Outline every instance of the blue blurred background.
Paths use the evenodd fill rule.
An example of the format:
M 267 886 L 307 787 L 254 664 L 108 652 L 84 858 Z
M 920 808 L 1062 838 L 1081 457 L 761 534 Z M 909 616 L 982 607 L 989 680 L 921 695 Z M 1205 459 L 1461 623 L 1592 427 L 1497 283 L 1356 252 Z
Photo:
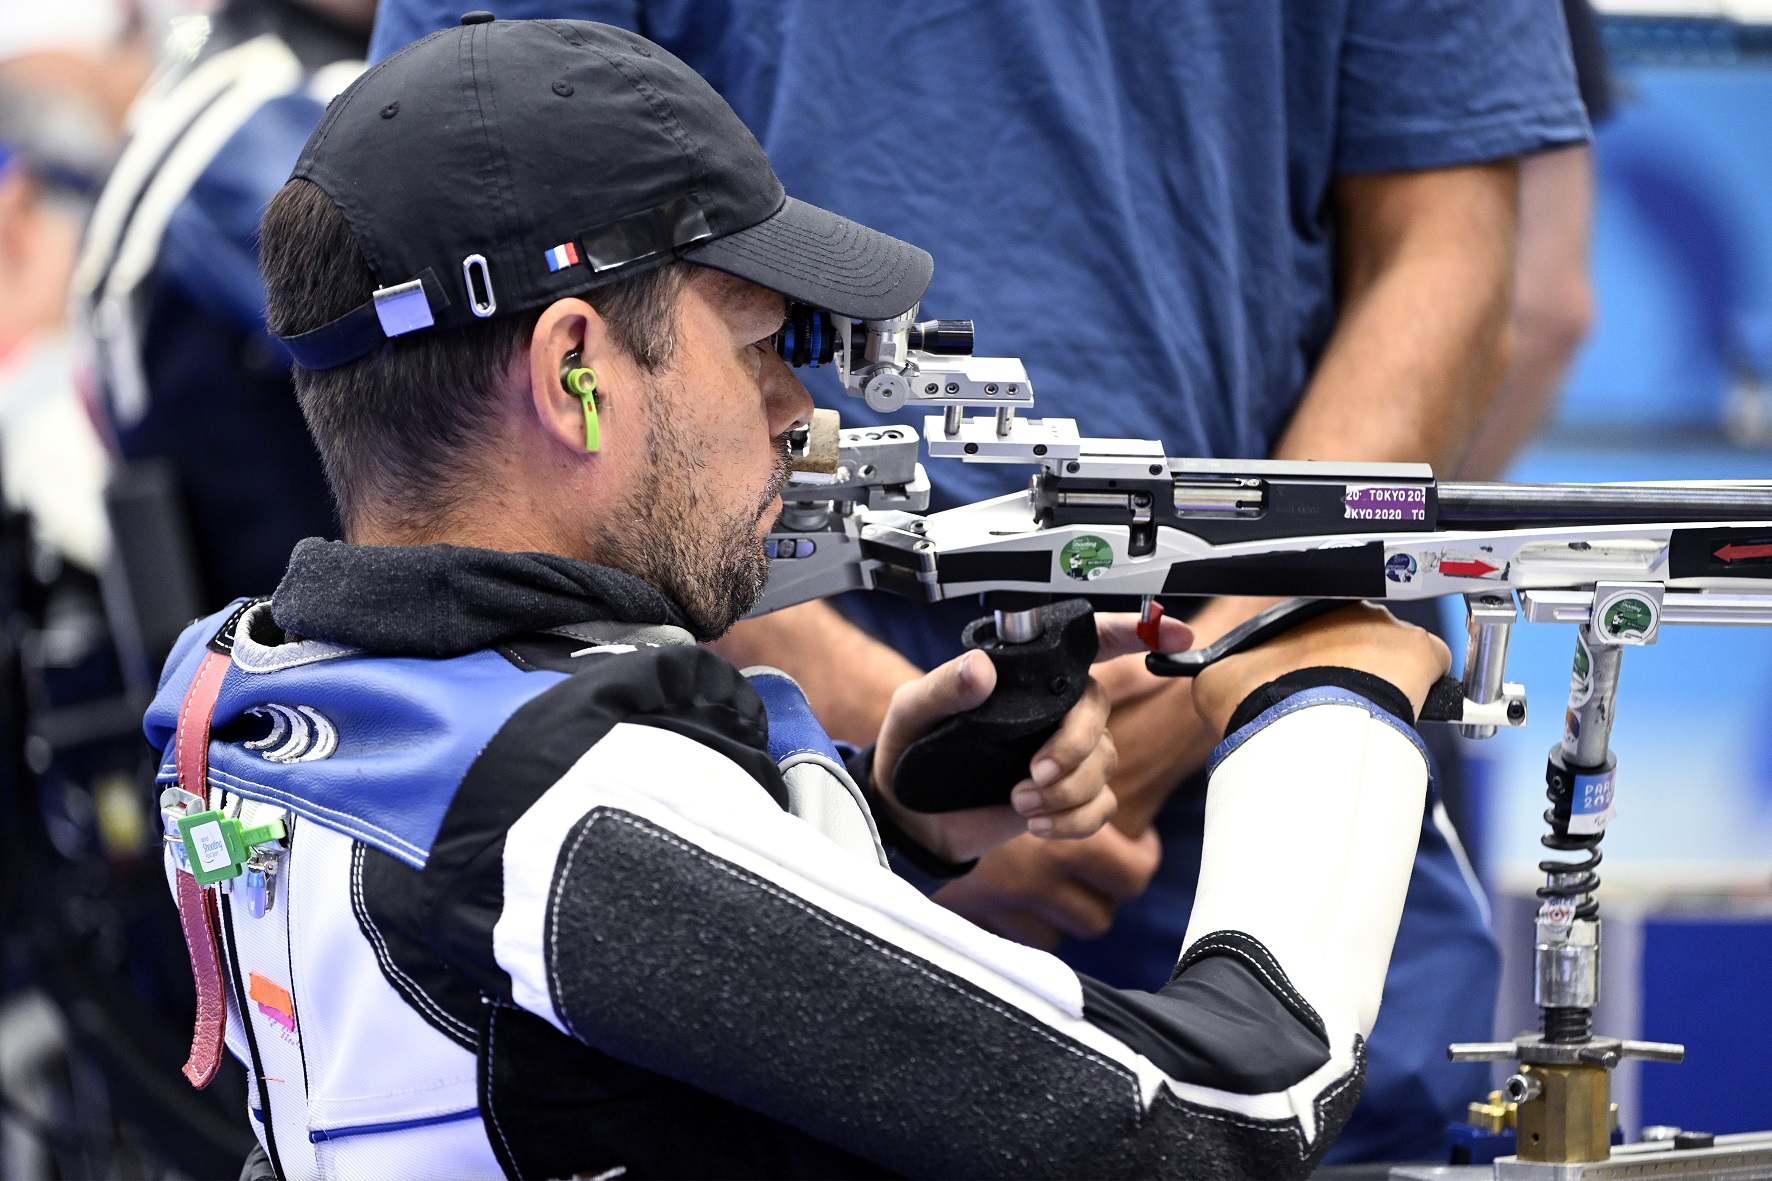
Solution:
M 1772 27 L 1726 20 L 1625 17 L 1614 8 L 1604 30 L 1619 92 L 1618 110 L 1595 142 L 1598 186 L 1593 262 L 1599 316 L 1549 431 L 1521 457 L 1508 479 L 1554 481 L 1772 477 Z M 1674 628 L 1654 647 L 1626 652 L 1614 739 L 1619 765 L 1619 812 L 1605 842 L 1603 904 L 1608 924 L 1605 1032 L 1689 1042 L 1688 1063 L 1622 1071 L 1617 1095 L 1627 1127 L 1665 1122 L 1722 1133 L 1772 1127 L 1772 629 Z M 1508 1036 L 1531 1023 L 1521 952 L 1529 950 L 1529 890 L 1537 884 L 1545 753 L 1559 739 L 1574 629 L 1539 625 L 1516 629 L 1509 674 L 1531 694 L 1530 725 L 1470 748 L 1483 802 L 1480 871 L 1493 892 L 1510 974 L 1503 988 L 1497 1031 Z

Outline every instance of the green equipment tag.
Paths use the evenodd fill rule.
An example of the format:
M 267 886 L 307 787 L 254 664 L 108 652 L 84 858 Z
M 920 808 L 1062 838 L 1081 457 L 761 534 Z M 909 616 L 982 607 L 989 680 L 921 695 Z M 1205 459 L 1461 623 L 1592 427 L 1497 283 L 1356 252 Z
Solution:
M 238 876 L 253 847 L 282 839 L 285 834 L 285 824 L 279 819 L 249 829 L 216 809 L 179 818 L 176 822 L 194 878 L 199 886 L 206 886 Z

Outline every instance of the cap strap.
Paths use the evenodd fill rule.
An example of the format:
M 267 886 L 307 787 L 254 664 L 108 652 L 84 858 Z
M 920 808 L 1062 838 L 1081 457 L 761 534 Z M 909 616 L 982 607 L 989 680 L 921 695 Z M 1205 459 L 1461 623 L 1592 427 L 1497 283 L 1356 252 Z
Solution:
M 582 233 L 579 238 L 583 260 L 597 273 L 651 258 L 714 236 L 700 205 L 688 194 L 650 209 L 618 219 Z
M 371 299 L 321 327 L 293 336 L 279 338 L 297 362 L 308 370 L 324 370 L 342 366 L 379 348 L 387 339 L 434 326 L 437 315 L 449 306 L 449 298 L 431 268 L 426 268 L 415 280 L 375 290 Z

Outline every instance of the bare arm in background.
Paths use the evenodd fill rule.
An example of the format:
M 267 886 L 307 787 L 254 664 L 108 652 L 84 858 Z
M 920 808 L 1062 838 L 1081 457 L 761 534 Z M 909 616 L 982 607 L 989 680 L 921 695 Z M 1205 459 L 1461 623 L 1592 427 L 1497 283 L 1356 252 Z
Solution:
M 1507 366 L 1516 234 L 1517 164 L 1506 162 L 1423 172 L 1350 176 L 1337 179 L 1333 190 L 1338 240 L 1339 318 L 1315 374 L 1272 454 L 1281 459 L 1430 462 L 1447 470 L 1487 406 Z M 1220 735 L 1204 732 L 1194 712 L 1189 681 L 1152 678 L 1136 661 L 1121 661 L 1097 671 L 1118 706 L 1110 723 L 1121 757 L 1114 785 L 1122 803 L 1115 823 L 1124 827 L 1149 823 L 1177 783 L 1201 766 Z M 1194 622 L 1197 643 L 1209 642 L 1272 600 L 1221 599 L 1207 605 Z
M 1547 417 L 1559 394 L 1574 356 L 1593 324 L 1594 302 L 1589 263 L 1594 196 L 1593 158 L 1589 144 L 1541 152 L 1522 161 L 1520 173 L 1520 225 L 1513 314 L 1514 351 L 1511 368 L 1453 474 L 1462 479 L 1498 480 Z

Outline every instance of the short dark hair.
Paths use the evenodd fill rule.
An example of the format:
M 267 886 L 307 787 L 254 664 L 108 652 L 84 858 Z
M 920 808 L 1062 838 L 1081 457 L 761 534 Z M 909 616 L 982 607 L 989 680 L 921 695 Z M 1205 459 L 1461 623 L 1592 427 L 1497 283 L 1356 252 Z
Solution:
M 492 423 L 501 383 L 515 357 L 527 347 L 541 310 L 532 308 L 460 329 L 432 330 L 392 339 L 375 352 L 337 368 L 317 372 L 294 366 L 296 395 L 320 455 L 342 522 L 349 528 L 368 507 L 421 531 L 439 523 L 473 486 L 472 453 Z M 290 336 L 314 329 L 361 305 L 379 285 L 343 213 L 320 188 L 307 180 L 291 179 L 273 198 L 262 221 L 260 253 L 267 289 L 267 324 L 273 335 Z M 616 342 L 645 370 L 654 372 L 667 365 L 675 349 L 675 305 L 690 264 L 673 262 L 581 295 L 603 318 Z

